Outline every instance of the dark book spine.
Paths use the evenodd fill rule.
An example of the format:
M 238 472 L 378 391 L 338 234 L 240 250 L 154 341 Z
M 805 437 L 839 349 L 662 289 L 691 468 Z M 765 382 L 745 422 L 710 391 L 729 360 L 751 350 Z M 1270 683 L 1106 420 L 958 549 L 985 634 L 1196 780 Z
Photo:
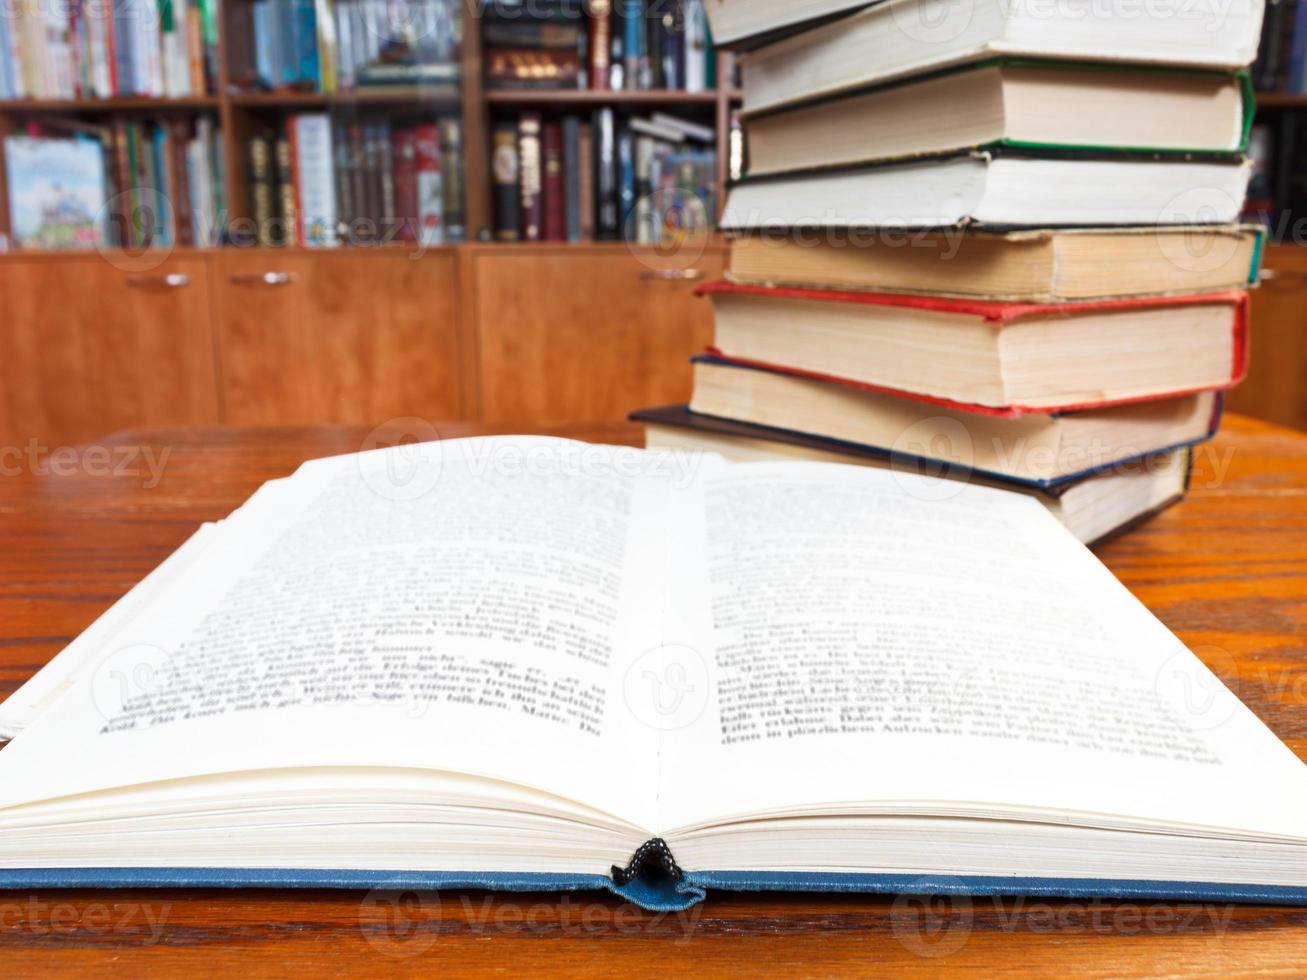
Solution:
M 518 152 L 518 135 L 516 123 L 510 122 L 500 122 L 495 125 L 492 136 L 492 170 L 495 210 L 495 238 L 502 242 L 515 242 L 521 239 L 521 211 L 519 193 L 520 164 Z
M 588 49 L 589 71 L 589 89 L 605 91 L 610 89 L 612 59 L 612 6 L 613 0 L 591 0 L 588 4 L 588 20 L 589 32 Z
M 619 188 L 619 232 L 627 227 L 635 208 L 637 198 L 636 189 L 635 136 L 628 127 L 623 126 L 618 133 L 617 144 Z
M 353 242 L 354 211 L 354 179 L 347 127 L 337 122 L 333 129 L 333 154 L 336 172 L 338 238 L 346 245 Z
M 1265 9 L 1262 33 L 1259 46 L 1259 56 L 1252 69 L 1254 87 L 1261 91 L 1278 91 L 1284 86 L 1283 67 L 1285 13 L 1292 0 L 1269 0 Z
M 171 158 L 169 165 L 172 172 L 173 209 L 177 244 L 181 246 L 193 246 L 195 242 L 194 219 L 191 203 L 191 192 L 186 153 L 189 140 L 189 125 L 185 119 L 174 119 L 170 126 L 169 150 Z
M 577 158 L 579 171 L 578 194 L 580 213 L 580 241 L 594 240 L 595 235 L 595 200 L 594 157 L 592 127 L 590 123 L 583 123 L 580 127 Z
M 112 242 L 122 248 L 136 245 L 132 229 L 135 194 L 135 184 L 129 163 L 127 123 L 121 119 L 115 119 L 112 126 L 113 152 L 113 183 L 117 193 L 111 217 L 113 223 Z
M 353 201 L 351 235 L 354 240 L 369 240 L 368 223 L 371 218 L 368 209 L 367 178 L 365 155 L 365 139 L 362 123 L 349 123 L 347 128 L 348 144 L 349 174 L 352 186 L 351 197 Z
M 542 189 L 544 219 L 542 237 L 544 241 L 557 242 L 565 241 L 567 237 L 566 208 L 566 190 L 564 178 L 563 132 L 560 123 L 552 122 L 543 125 L 541 142 L 543 178 Z
M 683 0 L 668 0 L 669 11 L 666 15 L 667 28 L 663 41 L 663 70 L 665 87 L 674 90 L 686 90 L 686 80 L 685 61 L 686 57 L 685 32 L 685 12 Z
M 644 59 L 647 66 L 647 83 L 644 87 L 656 90 L 660 90 L 668 87 L 664 74 L 663 56 L 667 29 L 666 0 L 658 0 L 648 5 L 646 16 L 645 33 L 646 50 Z
M 529 112 L 519 115 L 518 128 L 519 180 L 521 205 L 522 235 L 524 241 L 541 241 L 543 233 L 543 169 L 541 135 L 542 127 L 540 113 Z
M 373 124 L 365 124 L 363 131 L 363 148 L 365 177 L 366 213 L 370 225 L 369 234 L 375 241 L 381 238 L 384 206 L 380 168 L 381 164 L 378 127 Z
M 390 124 L 386 121 L 376 125 L 378 179 L 380 196 L 381 225 L 379 230 L 383 241 L 388 241 L 394 238 L 397 225 L 396 193 L 394 175 L 394 161 L 392 151 Z
M 616 123 L 614 109 L 602 108 L 595 112 L 592 124 L 592 132 L 594 168 L 594 183 L 595 239 L 605 241 L 619 240 L 621 231 Z
M 445 235 L 450 242 L 462 242 L 467 238 L 463 162 L 462 127 L 460 119 L 450 117 L 442 120 L 439 125 L 442 178 L 442 199 Z
M 271 140 L 265 135 L 259 134 L 250 138 L 248 145 L 248 174 L 253 214 L 256 228 L 256 238 L 259 245 L 266 246 L 276 244 L 273 238 L 274 230 L 274 191 L 272 177 L 272 153 Z
M 416 162 L 416 135 L 414 130 L 407 128 L 394 129 L 391 139 L 393 162 L 393 174 L 396 228 L 395 239 L 407 242 L 417 242 L 418 216 L 417 167 Z
M 278 216 L 271 238 L 278 244 L 302 244 L 296 204 L 297 192 L 295 182 L 294 157 L 290 134 L 284 130 L 275 141 L 275 162 Z
M 568 116 L 562 122 L 564 187 L 565 205 L 565 230 L 566 240 L 571 243 L 583 241 L 582 222 L 582 196 L 581 123 L 578 117 Z

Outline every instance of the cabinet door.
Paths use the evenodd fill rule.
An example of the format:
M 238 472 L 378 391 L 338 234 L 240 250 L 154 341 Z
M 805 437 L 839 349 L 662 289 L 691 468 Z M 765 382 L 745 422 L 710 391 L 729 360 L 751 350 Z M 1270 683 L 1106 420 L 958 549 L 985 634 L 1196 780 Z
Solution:
M 450 249 L 415 257 L 403 251 L 297 252 L 270 250 L 231 251 L 217 255 L 218 321 L 225 418 L 230 425 L 268 425 L 331 423 L 371 424 L 411 415 L 431 421 L 463 419 L 462 387 L 460 383 L 455 260 Z
M 588 423 L 621 421 L 634 409 L 689 400 L 691 382 L 689 359 L 711 341 L 711 303 L 692 294 L 699 281 L 721 276 L 724 255 L 720 246 L 714 246 L 688 269 L 665 268 L 653 258 L 643 259 L 622 245 L 557 247 L 505 246 L 469 250 L 468 304 L 474 304 L 479 363 L 481 417 L 488 422 Z
M 87 441 L 130 426 L 216 424 L 219 419 L 206 257 L 196 255 L 171 257 L 149 272 L 127 272 L 100 255 L 5 256 L 0 262 L 0 435 L 5 445 L 24 445 L 33 440 L 50 447 Z
M 1307 250 L 1295 244 L 1268 247 L 1264 283 L 1252 295 L 1250 368 L 1247 380 L 1230 394 L 1228 401 L 1229 410 L 1261 419 L 1307 430 Z

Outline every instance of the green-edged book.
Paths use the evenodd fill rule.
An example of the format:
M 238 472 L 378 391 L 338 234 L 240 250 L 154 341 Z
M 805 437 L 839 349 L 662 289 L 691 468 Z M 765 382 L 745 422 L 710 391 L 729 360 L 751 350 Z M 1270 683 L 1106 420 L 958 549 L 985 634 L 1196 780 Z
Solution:
M 1002 148 L 1055 153 L 1161 154 L 1170 157 L 1244 153 L 1255 109 L 1248 73 L 1005 58 L 988 60 L 747 117 L 751 177 L 973 150 Z

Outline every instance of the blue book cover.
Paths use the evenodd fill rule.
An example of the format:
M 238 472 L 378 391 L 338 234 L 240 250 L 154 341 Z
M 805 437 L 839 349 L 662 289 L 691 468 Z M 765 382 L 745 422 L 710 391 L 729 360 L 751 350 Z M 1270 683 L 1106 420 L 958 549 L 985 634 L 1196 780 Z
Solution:
M 255 48 L 255 68 L 257 76 L 264 85 L 273 86 L 278 79 L 274 58 L 274 50 L 276 31 L 276 20 L 273 14 L 271 0 L 255 0 L 252 6 L 252 18 Z
M 308 86 L 321 91 L 317 29 L 317 18 L 314 0 L 293 0 L 294 8 L 294 30 L 295 74 L 297 82 L 302 86 Z
M 299 79 L 299 54 L 296 39 L 296 24 L 297 18 L 295 6 L 296 0 L 272 0 L 276 22 L 276 40 L 275 63 L 278 76 L 275 83 L 287 87 L 294 87 Z
M 1307 3 L 1300 2 L 1296 4 L 1291 39 L 1290 59 L 1286 87 L 1290 92 L 1307 93 Z

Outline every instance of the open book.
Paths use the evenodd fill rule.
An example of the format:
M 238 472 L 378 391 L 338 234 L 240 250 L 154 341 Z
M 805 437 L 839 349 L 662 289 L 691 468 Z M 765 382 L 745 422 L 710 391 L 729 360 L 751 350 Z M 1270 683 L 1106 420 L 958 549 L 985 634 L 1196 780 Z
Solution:
M 0 726 L 14 739 L 0 754 L 0 883 L 11 887 L 111 884 L 244 884 L 565 889 L 609 887 L 651 908 L 684 907 L 712 889 L 948 890 L 1307 901 L 1307 774 L 1297 758 L 1035 501 L 1006 492 L 857 467 L 809 463 L 732 464 L 712 454 L 675 454 L 518 437 L 433 443 L 310 462 L 289 478 L 268 483 L 227 520 L 203 530 L 0 708 Z

